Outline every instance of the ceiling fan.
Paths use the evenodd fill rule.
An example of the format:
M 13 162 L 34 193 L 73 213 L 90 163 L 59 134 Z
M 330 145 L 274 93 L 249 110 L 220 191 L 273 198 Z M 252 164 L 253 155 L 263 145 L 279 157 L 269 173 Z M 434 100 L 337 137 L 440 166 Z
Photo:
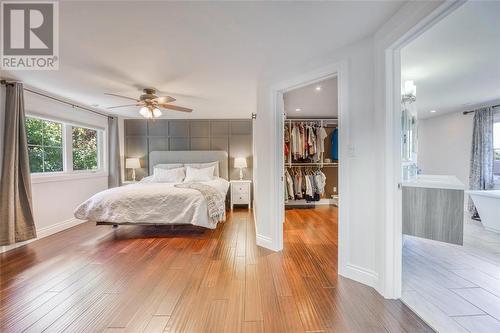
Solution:
M 112 109 L 124 107 L 141 106 L 141 108 L 139 111 L 140 115 L 148 119 L 160 117 L 162 113 L 160 109 L 165 109 L 183 112 L 191 112 L 194 110 L 176 105 L 168 104 L 177 100 L 173 97 L 167 96 L 156 96 L 156 89 L 152 88 L 144 88 L 143 93 L 138 99 L 126 96 L 110 93 L 104 93 L 107 95 L 119 97 L 135 101 L 135 104 L 122 105 L 109 107 L 106 109 Z

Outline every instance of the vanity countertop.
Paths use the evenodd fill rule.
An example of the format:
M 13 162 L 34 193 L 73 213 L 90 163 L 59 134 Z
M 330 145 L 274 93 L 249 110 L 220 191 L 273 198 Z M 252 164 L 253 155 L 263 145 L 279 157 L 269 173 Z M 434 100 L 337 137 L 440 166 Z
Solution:
M 433 188 L 442 189 L 465 190 L 465 186 L 456 176 L 450 175 L 418 175 L 417 179 L 403 182 L 401 186 L 410 187 Z

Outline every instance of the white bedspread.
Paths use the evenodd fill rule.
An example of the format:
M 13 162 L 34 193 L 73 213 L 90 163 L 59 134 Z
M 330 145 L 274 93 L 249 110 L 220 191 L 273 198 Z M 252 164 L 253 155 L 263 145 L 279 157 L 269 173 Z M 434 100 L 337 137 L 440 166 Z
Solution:
M 97 193 L 78 207 L 74 212 L 75 218 L 101 222 L 130 223 L 169 224 L 190 224 L 213 229 L 216 225 L 209 223 L 207 204 L 202 194 L 198 191 L 193 189 L 179 188 L 174 187 L 176 183 L 164 183 L 144 182 L 110 189 Z M 230 183 L 221 177 L 201 183 L 214 187 L 225 197 Z

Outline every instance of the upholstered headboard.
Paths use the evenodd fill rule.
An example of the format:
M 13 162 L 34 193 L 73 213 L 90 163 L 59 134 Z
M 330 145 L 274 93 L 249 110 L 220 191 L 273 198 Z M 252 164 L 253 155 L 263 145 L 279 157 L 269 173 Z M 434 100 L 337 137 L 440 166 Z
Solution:
M 228 174 L 228 153 L 225 151 L 151 151 L 149 154 L 149 174 L 152 175 L 154 166 L 159 164 L 176 163 L 202 163 L 219 161 L 219 176 L 227 180 L 229 179 Z

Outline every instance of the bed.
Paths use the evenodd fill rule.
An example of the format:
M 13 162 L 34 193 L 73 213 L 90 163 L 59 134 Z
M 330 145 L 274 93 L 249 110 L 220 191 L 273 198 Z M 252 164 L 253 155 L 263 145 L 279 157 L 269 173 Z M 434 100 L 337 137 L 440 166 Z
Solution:
M 160 183 L 148 180 L 137 183 L 106 190 L 96 194 L 77 207 L 74 214 L 76 218 L 95 221 L 97 225 L 178 225 L 190 224 L 196 226 L 215 229 L 219 218 L 214 221 L 209 214 L 211 201 L 203 193 L 196 189 L 179 187 L 187 184 L 175 183 Z M 213 193 L 217 192 L 225 199 L 229 187 L 228 176 L 228 156 L 226 151 L 152 151 L 149 155 L 149 169 L 152 176 L 154 167 L 159 165 L 203 163 L 218 162 L 218 176 L 210 180 L 198 183 L 209 188 Z

